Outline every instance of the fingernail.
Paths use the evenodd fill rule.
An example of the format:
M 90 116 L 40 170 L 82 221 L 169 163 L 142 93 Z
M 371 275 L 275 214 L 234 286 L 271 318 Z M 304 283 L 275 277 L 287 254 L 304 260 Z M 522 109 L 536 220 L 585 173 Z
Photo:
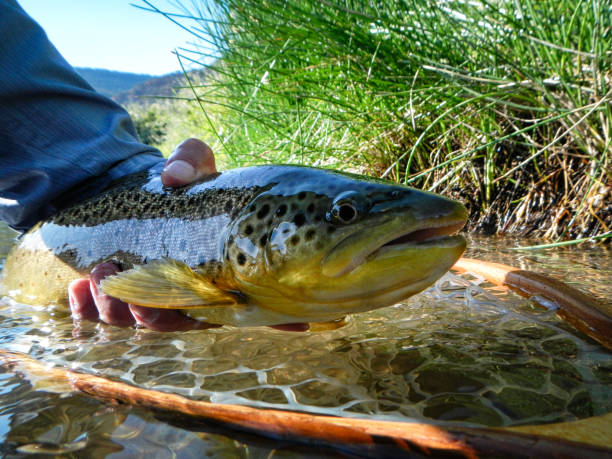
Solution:
M 175 160 L 169 164 L 164 168 L 163 172 L 182 182 L 189 183 L 196 179 L 196 171 L 194 167 L 190 164 L 185 161 L 181 160 Z

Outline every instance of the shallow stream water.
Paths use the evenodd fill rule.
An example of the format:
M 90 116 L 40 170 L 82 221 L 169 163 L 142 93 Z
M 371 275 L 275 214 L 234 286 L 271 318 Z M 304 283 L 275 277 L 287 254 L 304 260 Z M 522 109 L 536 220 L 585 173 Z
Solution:
M 612 411 L 612 354 L 541 306 L 472 277 L 449 274 L 430 289 L 395 306 L 351 317 L 348 325 L 335 331 L 296 333 L 263 328 L 223 328 L 191 332 L 163 333 L 91 323 L 74 324 L 63 310 L 50 311 L 0 300 L 0 348 L 26 353 L 40 361 L 130 383 L 137 386 L 184 395 L 195 399 L 366 418 L 486 426 L 503 426 L 575 420 Z M 333 451 L 276 442 L 204 425 L 126 405 L 111 405 L 25 378 L 0 366 L 0 456 L 11 457 L 42 453 L 67 457 L 202 457 L 268 457 L 337 455 Z M 546 273 L 607 301 L 612 297 L 612 258 L 608 247 L 586 245 L 527 252 L 510 249 L 539 241 L 471 237 L 467 256 Z M 0 261 L 4 258 L 14 235 L 4 227 L 0 229 Z

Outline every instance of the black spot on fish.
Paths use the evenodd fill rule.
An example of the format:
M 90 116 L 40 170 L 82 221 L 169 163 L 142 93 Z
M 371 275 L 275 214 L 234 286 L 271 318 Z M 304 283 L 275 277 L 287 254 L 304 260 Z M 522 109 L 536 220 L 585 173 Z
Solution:
M 303 213 L 299 213 L 295 215 L 293 221 L 294 223 L 297 227 L 301 227 L 306 221 L 305 215 Z
M 299 199 L 297 200 L 301 200 L 305 199 L 306 195 L 306 193 L 302 191 L 303 192 L 298 193 L 297 198 Z
M 247 225 L 245 229 L 245 234 L 248 235 L 252 234 L 253 232 L 253 227 L 251 225 Z
M 300 237 L 297 235 L 291 236 L 290 243 L 295 246 L 299 244 L 300 240 Z
M 290 231 L 289 229 L 285 229 L 281 232 L 284 234 L 288 234 Z
M 233 203 L 231 200 L 227 200 L 224 207 L 226 213 L 230 213 L 234 206 L 233 207 Z
M 270 218 L 267 222 L 267 227 L 270 228 L 272 226 L 273 220 L 271 219 Z
M 309 229 L 306 233 L 305 235 L 305 239 L 308 241 L 312 240 L 314 237 L 316 233 L 317 232 L 313 229 Z
M 314 204 L 312 203 L 310 203 L 307 208 L 306 210 L 309 214 L 314 212 L 315 208 Z
M 287 210 L 287 206 L 285 204 L 281 204 L 276 210 L 276 215 L 280 217 L 281 217 L 285 214 Z
M 246 263 L 246 258 L 244 254 L 243 253 L 239 253 L 237 256 L 237 260 L 238 264 L 242 266 L 243 265 Z
M 267 234 L 263 234 L 265 235 L 262 235 L 259 241 L 261 247 L 264 247 L 266 245 L 268 237 Z
M 333 226 L 328 226 L 327 228 L 327 232 L 330 233 L 330 234 L 335 232 L 336 230 L 337 229 Z
M 268 204 L 264 204 L 258 212 L 257 214 L 257 218 L 262 219 L 267 215 L 270 209 L 270 207 Z

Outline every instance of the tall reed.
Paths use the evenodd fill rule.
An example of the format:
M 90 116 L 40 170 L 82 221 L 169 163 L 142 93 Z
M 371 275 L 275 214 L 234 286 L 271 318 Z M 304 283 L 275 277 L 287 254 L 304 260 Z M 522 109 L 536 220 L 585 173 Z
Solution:
M 175 2 L 176 10 L 164 14 L 191 30 L 200 42 L 191 49 L 179 51 L 183 63 L 202 62 L 212 54 L 211 74 L 203 85 L 190 87 L 190 98 L 201 105 L 216 136 L 216 148 L 231 166 L 264 162 L 290 162 L 354 170 L 460 197 L 471 208 L 473 227 L 499 232 L 532 230 L 549 237 L 582 237 L 609 232 L 612 225 L 611 159 L 612 141 L 612 8 L 607 1 L 553 0 L 204 0 L 190 4 Z M 205 52 L 203 44 L 215 52 Z

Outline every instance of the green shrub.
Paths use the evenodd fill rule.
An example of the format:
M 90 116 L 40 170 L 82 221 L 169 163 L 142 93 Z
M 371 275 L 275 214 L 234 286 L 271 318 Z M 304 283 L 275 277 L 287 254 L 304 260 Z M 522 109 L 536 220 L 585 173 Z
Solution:
M 227 162 L 236 165 L 263 162 L 292 162 L 356 170 L 460 197 L 471 207 L 473 226 L 500 232 L 534 229 L 548 236 L 583 236 L 609 231 L 612 224 L 611 192 L 612 8 L 605 1 L 556 0 L 474 1 L 444 0 L 211 0 L 183 8 L 174 20 L 195 21 L 194 33 L 219 50 L 205 84 L 193 87 L 193 99 L 201 105 L 217 138 L 216 150 L 223 153 Z M 197 49 L 183 52 L 183 60 L 200 61 L 205 53 Z
M 136 111 L 132 116 L 137 133 L 141 141 L 146 144 L 154 146 L 158 146 L 165 140 L 167 133 L 167 123 L 154 108 L 149 108 L 142 111 Z

